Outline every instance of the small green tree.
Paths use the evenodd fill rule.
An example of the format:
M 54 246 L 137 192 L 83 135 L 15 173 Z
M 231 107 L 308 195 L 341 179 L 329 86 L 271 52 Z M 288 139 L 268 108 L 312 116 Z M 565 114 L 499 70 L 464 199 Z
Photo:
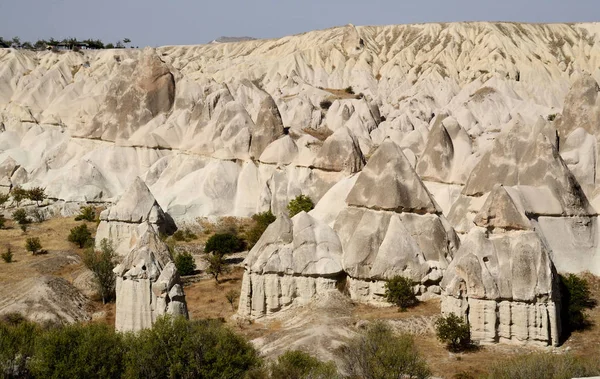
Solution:
M 281 355 L 270 367 L 270 378 L 273 379 L 327 379 L 342 378 L 337 373 L 336 365 L 332 362 L 323 362 L 307 353 L 296 350 L 288 351 Z
M 8 200 L 10 197 L 10 195 L 8 194 L 0 194 L 0 206 L 4 205 Z
M 560 275 L 561 284 L 562 306 L 562 317 L 564 326 L 567 331 L 572 331 L 584 329 L 590 324 L 586 311 L 587 309 L 591 309 L 596 306 L 596 302 L 592 297 L 587 280 L 572 273 L 565 276 Z
M 239 238 L 235 235 L 230 233 L 218 233 L 211 236 L 206 243 L 204 251 L 207 253 L 214 253 L 220 255 L 243 251 L 245 246 L 244 241 Z
M 410 279 L 400 276 L 396 276 L 386 282 L 385 287 L 385 296 L 387 301 L 398 306 L 400 311 L 405 311 L 409 307 L 415 306 L 418 302 L 414 290 L 415 283 Z
M 437 338 L 442 342 L 446 344 L 448 349 L 452 351 L 461 351 L 471 347 L 470 329 L 468 323 L 462 318 L 452 313 L 445 317 L 441 317 L 436 321 L 435 325 Z
M 79 246 L 79 248 L 82 248 L 89 244 L 93 243 L 92 235 L 86 224 L 83 224 L 78 226 L 71 229 L 68 237 L 68 241 L 73 243 Z
M 37 254 L 42 248 L 42 246 L 39 238 L 37 237 L 30 237 L 32 238 L 27 238 L 25 245 L 26 250 L 30 252 L 34 255 L 38 255 Z
M 11 263 L 13 258 L 12 248 L 9 246 L 8 245 L 5 252 L 1 254 L 1 258 L 3 259 L 5 263 Z
M 28 217 L 26 210 L 22 208 L 17 208 L 12 214 L 12 219 L 18 223 L 20 225 L 26 224 L 30 223 L 30 219 Z
M 44 200 L 45 198 L 46 200 L 45 188 L 39 187 L 35 187 L 26 191 L 27 195 L 27 196 L 31 201 L 35 201 L 38 207 L 39 207 L 39 202 Z
M 185 252 L 180 253 L 175 256 L 174 262 L 177 269 L 180 275 L 185 276 L 194 274 L 196 269 L 196 265 L 193 255 L 187 251 L 183 251 Z
M 93 222 L 96 218 L 96 214 L 95 209 L 91 206 L 81 206 L 80 209 L 80 213 L 75 217 L 75 221 L 84 221 L 82 220 Z
M 16 204 L 17 208 L 24 199 L 28 198 L 28 192 L 20 187 L 19 186 L 15 186 L 10 192 L 11 198 L 12 196 L 13 202 Z
M 214 277 L 217 284 L 219 283 L 218 277 L 222 274 L 229 272 L 229 268 L 227 265 L 223 255 L 218 253 L 213 253 L 207 255 L 204 259 L 207 264 L 206 272 Z
M 412 337 L 407 334 L 395 335 L 389 326 L 381 322 L 377 322 L 370 325 L 365 332 L 351 340 L 346 346 L 342 346 L 338 351 L 338 356 L 343 363 L 346 372 L 353 378 L 375 379 L 404 378 L 422 379 L 429 378 L 431 374 L 426 362 L 419 354 Z
M 98 292 L 101 297 L 104 304 L 105 304 L 115 298 L 115 289 L 116 277 L 113 270 L 116 265 L 117 256 L 110 242 L 105 237 L 100 244 L 100 251 L 95 251 L 91 247 L 84 252 L 83 261 L 84 265 L 93 272 L 94 280 Z
M 314 208 L 314 204 L 312 200 L 308 196 L 304 195 L 300 195 L 290 201 L 287 206 L 289 213 L 290 218 L 303 211 L 308 212 Z

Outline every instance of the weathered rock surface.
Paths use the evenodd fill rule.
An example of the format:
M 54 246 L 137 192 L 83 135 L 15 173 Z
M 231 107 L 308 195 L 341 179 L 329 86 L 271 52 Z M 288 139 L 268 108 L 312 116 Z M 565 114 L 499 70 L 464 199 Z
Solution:
M 175 225 L 168 215 L 166 215 L 142 179 L 137 177 L 133 182 L 129 188 L 121 197 L 114 206 L 102 212 L 100 216 L 100 221 L 95 238 L 98 249 L 102 240 L 107 239 L 113 246 L 118 255 L 123 256 L 129 252 L 132 246 L 132 236 L 135 235 L 140 224 L 147 223 L 159 234 L 172 234 L 176 229 Z
M 510 231 L 499 234 L 494 233 L 488 234 L 483 228 L 474 228 L 465 239 L 448 269 L 441 284 L 443 290 L 442 299 L 442 313 L 446 314 L 453 313 L 468 320 L 470 325 L 472 339 L 486 343 L 498 342 L 531 343 L 558 346 L 560 336 L 560 308 L 558 288 L 558 276 L 543 242 L 534 231 Z
M 244 264 L 246 270 L 243 278 L 238 315 L 255 318 L 264 316 L 295 304 L 306 304 L 317 295 L 336 288 L 336 285 L 343 275 L 341 262 L 342 250 L 339 239 L 333 230 L 327 225 L 302 211 L 291 219 L 284 214 L 280 215 L 274 223 L 270 225 L 245 259 Z
M 187 305 L 185 300 L 185 296 L 176 267 L 171 259 L 168 248 L 165 243 L 161 241 L 157 233 L 151 225 L 147 222 L 140 225 L 136 231 L 134 246 L 119 265 L 114 270 L 117 277 L 116 290 L 116 315 L 115 328 L 120 331 L 136 331 L 151 327 L 157 317 L 167 314 L 178 316 L 188 317 Z

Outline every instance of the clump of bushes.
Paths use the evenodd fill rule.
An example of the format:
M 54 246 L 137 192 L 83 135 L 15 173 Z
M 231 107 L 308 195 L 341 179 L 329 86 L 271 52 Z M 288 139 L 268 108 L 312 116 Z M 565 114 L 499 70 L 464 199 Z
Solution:
M 42 246 L 39 238 L 37 237 L 30 237 L 32 238 L 27 238 L 25 245 L 25 249 L 30 252 L 34 255 L 37 255 L 42 250 Z
M 188 321 L 182 318 L 163 317 L 158 319 L 152 329 L 147 329 L 135 334 L 123 334 L 104 324 L 96 323 L 41 327 L 20 317 L 6 318 L 0 322 L 0 371 L 0 377 L 67 378 L 240 378 L 262 365 L 258 352 L 242 337 L 235 334 L 218 321 Z
M 417 305 L 419 301 L 415 295 L 414 288 L 415 283 L 410 279 L 400 276 L 396 276 L 385 283 L 385 297 L 387 301 L 398 306 L 400 311 L 404 311 L 408 308 Z
M 349 86 L 345 88 L 344 91 L 349 94 L 354 94 L 354 91 L 352 87 L 350 86 Z
M 175 255 L 174 262 L 177 269 L 180 275 L 185 276 L 194 274 L 196 268 L 196 264 L 194 259 L 191 253 L 185 251 Z
M 75 221 L 87 221 L 94 222 L 96 218 L 96 214 L 95 209 L 91 206 L 81 206 L 80 209 L 80 213 L 75 217 Z
M 435 326 L 437 338 L 446 345 L 448 349 L 455 352 L 467 350 L 471 347 L 470 328 L 467 322 L 463 319 L 452 313 L 447 316 L 441 317 L 436 321 Z
M 395 335 L 389 326 L 379 322 L 370 325 L 364 333 L 352 340 L 338 351 L 346 372 L 353 378 L 379 379 L 396 378 L 409 378 L 422 379 L 429 378 L 431 374 L 426 362 L 419 354 L 415 346 L 412 336 L 407 334 Z
M 10 192 L 11 198 L 12 196 L 13 201 L 16 205 L 18 207 L 20 203 L 24 200 L 28 198 L 28 192 L 22 188 L 18 186 L 15 186 Z
M 218 233 L 211 236 L 208 240 L 206 244 L 204 249 L 205 253 L 214 253 L 219 255 L 223 255 L 238 252 L 243 251 L 245 247 L 244 241 L 234 234 L 228 233 Z
M 265 212 L 259 213 L 252 216 L 252 219 L 254 223 L 252 227 L 246 232 L 245 237 L 247 244 L 248 249 L 252 249 L 256 243 L 260 238 L 269 225 L 274 222 L 276 218 L 270 210 Z
M 68 237 L 68 241 L 75 244 L 80 248 L 87 246 L 91 246 L 93 243 L 92 235 L 86 224 L 82 224 L 78 226 L 71 229 Z
M 322 100 L 319 105 L 320 105 L 320 108 L 324 110 L 328 110 L 331 106 L 332 105 L 332 101 L 325 99 L 327 100 Z
M 566 332 L 570 332 L 584 329 L 590 326 L 590 321 L 586 313 L 586 309 L 591 309 L 595 307 L 597 303 L 592 297 L 588 281 L 584 278 L 578 276 L 574 274 L 560 275 L 562 302 L 562 315 L 563 326 Z
M 523 378 L 534 379 L 546 379 L 550 378 L 559 379 L 567 379 L 579 377 L 588 377 L 600 375 L 600 361 L 578 357 L 572 354 L 533 353 L 533 354 L 518 356 L 514 358 L 493 363 L 488 376 L 489 379 L 519 379 Z
M 342 378 L 337 373 L 336 365 L 332 362 L 323 362 L 307 353 L 299 350 L 288 351 L 283 354 L 273 363 L 269 366 L 269 378 L 274 379 L 301 379 L 305 378 L 318 379 L 327 379 Z
M 288 204 L 287 208 L 289 212 L 289 216 L 290 218 L 303 211 L 308 212 L 314 208 L 314 204 L 312 200 L 308 196 L 304 195 L 298 195 L 297 197 L 291 200 Z
M 96 251 L 92 248 L 87 249 L 84 253 L 83 258 L 84 265 L 92 272 L 94 279 L 94 283 L 98 293 L 102 299 L 103 303 L 105 304 L 115 298 L 115 288 L 116 278 L 113 269 L 116 267 L 117 255 L 109 241 L 106 238 L 101 240 L 100 246 L 100 250 Z
M 12 214 L 12 219 L 18 223 L 20 227 L 23 232 L 26 232 L 27 228 L 27 226 L 31 221 L 28 217 L 28 215 L 24 208 L 20 208 L 15 210 Z

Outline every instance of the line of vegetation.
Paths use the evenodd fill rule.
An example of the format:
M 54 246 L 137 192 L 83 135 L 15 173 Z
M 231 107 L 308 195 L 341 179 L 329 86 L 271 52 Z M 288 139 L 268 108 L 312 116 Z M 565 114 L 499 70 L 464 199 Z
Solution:
M 17 36 L 10 39 L 5 39 L 0 36 L 0 48 L 13 48 L 30 50 L 35 51 L 40 51 L 50 49 L 54 49 L 77 50 L 82 48 L 89 49 L 102 49 L 125 48 L 132 42 L 129 38 L 125 38 L 114 43 L 105 43 L 99 39 L 91 39 L 91 38 L 83 40 L 71 37 L 60 40 L 53 38 L 47 40 L 41 39 L 33 43 L 27 41 L 23 41 Z

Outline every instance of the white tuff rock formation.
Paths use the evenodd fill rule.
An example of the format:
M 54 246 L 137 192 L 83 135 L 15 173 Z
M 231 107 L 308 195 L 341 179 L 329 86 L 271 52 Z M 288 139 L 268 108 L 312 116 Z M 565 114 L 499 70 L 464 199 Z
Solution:
M 119 265 L 113 270 L 117 276 L 116 291 L 116 315 L 115 328 L 120 331 L 136 331 L 151 327 L 157 317 L 167 314 L 178 316 L 188 317 L 185 295 L 175 265 L 171 259 L 168 248 L 161 240 L 150 224 L 144 223 L 137 228 L 136 235 L 132 237 L 136 240 L 135 245 Z

